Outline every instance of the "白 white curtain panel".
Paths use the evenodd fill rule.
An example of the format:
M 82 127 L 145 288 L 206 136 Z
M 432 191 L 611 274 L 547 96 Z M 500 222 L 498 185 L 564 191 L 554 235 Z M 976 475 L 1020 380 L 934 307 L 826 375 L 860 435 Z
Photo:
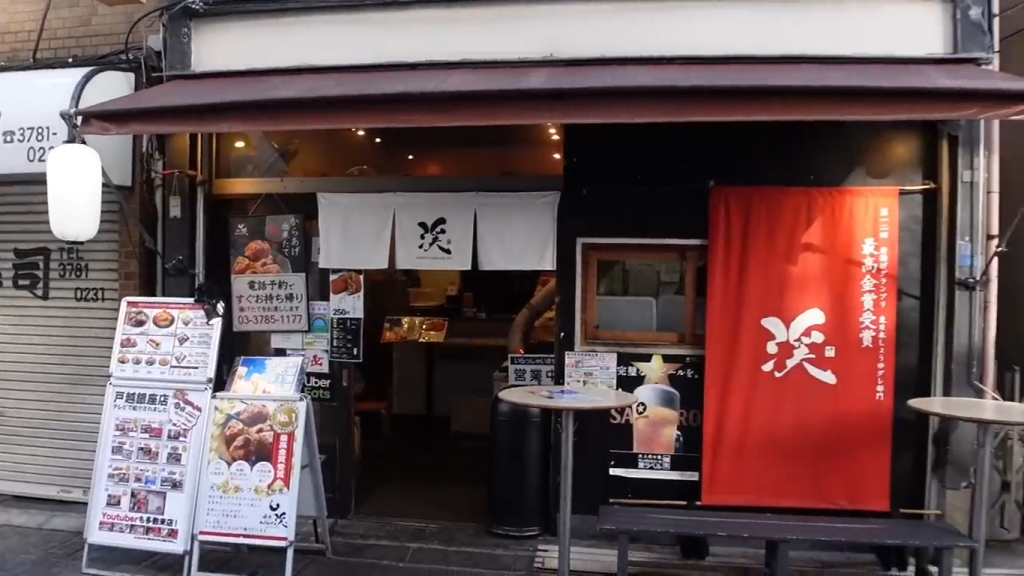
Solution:
M 363 269 L 387 269 L 389 264 L 392 224 L 395 212 L 396 194 L 351 193 L 331 194 L 319 193 L 318 197 L 320 242 L 320 268 L 365 270 Z
M 400 269 L 420 269 L 469 270 L 472 266 L 474 219 L 477 193 L 398 193 L 396 197 L 395 214 L 395 255 L 396 267 Z
M 555 270 L 556 221 L 558 204 L 560 196 L 559 192 L 531 192 L 527 193 L 480 193 L 477 200 L 477 257 L 479 270 Z

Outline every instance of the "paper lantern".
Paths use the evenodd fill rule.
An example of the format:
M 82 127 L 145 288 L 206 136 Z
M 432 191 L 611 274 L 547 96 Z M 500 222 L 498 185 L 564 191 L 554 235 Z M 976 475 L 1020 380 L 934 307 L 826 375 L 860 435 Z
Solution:
M 49 221 L 52 233 L 63 241 L 80 243 L 94 238 L 98 232 L 101 218 L 103 174 L 100 156 L 95 150 L 83 144 L 63 144 L 53 149 L 48 155 L 46 172 Z

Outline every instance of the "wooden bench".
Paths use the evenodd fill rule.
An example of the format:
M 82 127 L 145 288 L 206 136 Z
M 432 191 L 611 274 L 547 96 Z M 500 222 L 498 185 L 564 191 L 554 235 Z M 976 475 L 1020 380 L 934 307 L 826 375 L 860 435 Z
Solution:
M 779 575 L 788 573 L 788 554 L 790 544 L 796 542 L 837 543 L 909 548 L 919 550 L 934 549 L 949 553 L 955 548 L 975 548 L 977 544 L 945 521 L 933 521 L 902 519 L 808 516 L 697 510 L 686 510 L 623 506 L 602 506 L 599 511 L 598 530 L 616 534 L 618 539 L 617 575 L 627 575 L 630 536 L 678 536 L 755 539 L 765 541 L 765 567 L 768 574 Z

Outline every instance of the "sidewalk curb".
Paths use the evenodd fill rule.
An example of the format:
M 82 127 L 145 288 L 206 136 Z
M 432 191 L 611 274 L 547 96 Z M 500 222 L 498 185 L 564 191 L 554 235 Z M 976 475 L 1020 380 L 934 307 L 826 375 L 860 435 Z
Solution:
M 86 518 L 85 513 L 46 511 L 0 507 L 0 526 L 11 526 L 24 528 L 71 532 L 80 534 L 84 533 Z

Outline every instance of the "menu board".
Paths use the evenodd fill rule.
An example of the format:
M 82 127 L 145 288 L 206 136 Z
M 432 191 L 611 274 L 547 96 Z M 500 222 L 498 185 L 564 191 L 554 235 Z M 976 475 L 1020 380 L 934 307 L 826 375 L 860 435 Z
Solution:
M 352 362 L 358 362 L 362 360 L 363 342 L 363 318 L 351 318 L 331 317 L 331 328 L 329 357 L 331 361 Z
M 220 323 L 208 324 L 202 305 L 190 299 L 172 298 L 129 298 L 122 299 L 119 315 L 115 343 L 110 362 L 110 372 L 113 377 L 123 379 L 210 382 L 214 376 L 221 329 Z
M 305 384 L 305 375 L 307 367 L 307 360 L 304 355 L 281 357 L 238 357 L 228 379 L 227 392 L 242 394 L 297 394 Z
M 112 381 L 108 386 L 91 490 L 86 535 L 88 543 L 179 554 L 188 549 L 203 437 L 209 402 L 208 387 L 197 385 Z
M 296 396 L 294 401 L 272 398 L 218 396 L 213 399 L 205 461 L 201 475 L 196 532 L 198 539 L 217 542 L 258 544 L 262 546 L 285 547 L 294 539 L 307 405 Z

